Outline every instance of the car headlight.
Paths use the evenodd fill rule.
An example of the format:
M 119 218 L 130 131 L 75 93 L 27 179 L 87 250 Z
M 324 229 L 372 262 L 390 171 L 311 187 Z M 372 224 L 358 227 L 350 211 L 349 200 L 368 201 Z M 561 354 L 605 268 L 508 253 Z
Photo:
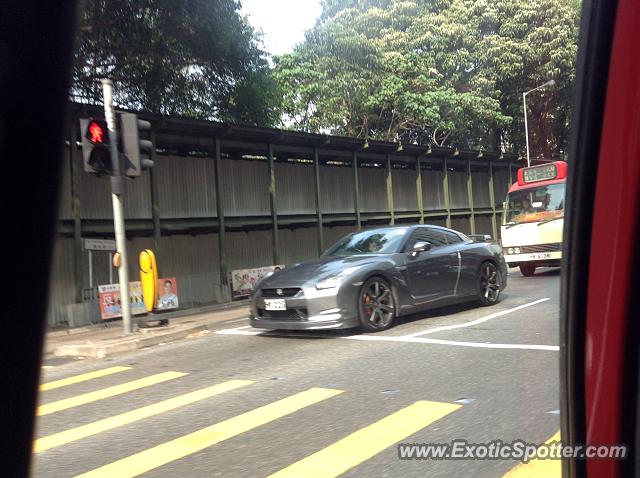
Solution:
M 519 254 L 521 253 L 521 249 L 519 247 L 515 247 L 514 250 L 515 254 Z
M 335 277 L 331 277 L 329 278 L 316 283 L 316 288 L 319 289 L 327 289 L 339 287 L 341 285 L 344 278 L 341 276 L 337 276 Z
M 512 254 L 514 253 L 514 249 L 512 248 L 508 248 L 507 252 L 509 253 L 507 254 Z
M 337 275 L 320 281 L 316 283 L 316 289 L 327 289 L 339 287 L 347 276 L 348 276 L 361 267 L 358 266 L 353 266 L 345 269 Z

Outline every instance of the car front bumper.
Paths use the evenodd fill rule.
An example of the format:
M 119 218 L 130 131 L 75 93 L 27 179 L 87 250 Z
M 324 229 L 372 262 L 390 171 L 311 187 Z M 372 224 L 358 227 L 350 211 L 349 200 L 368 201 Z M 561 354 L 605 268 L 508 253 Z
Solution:
M 260 290 L 256 291 L 251 303 L 250 325 L 257 328 L 270 329 L 301 330 L 343 329 L 357 327 L 359 323 L 355 310 L 356 296 L 351 296 L 351 286 L 344 286 L 335 289 L 317 290 L 313 287 L 300 287 L 301 292 L 292 297 L 284 297 L 286 310 L 278 311 L 267 311 L 265 305 L 265 299 L 262 295 Z M 269 299 L 278 297 L 269 297 Z

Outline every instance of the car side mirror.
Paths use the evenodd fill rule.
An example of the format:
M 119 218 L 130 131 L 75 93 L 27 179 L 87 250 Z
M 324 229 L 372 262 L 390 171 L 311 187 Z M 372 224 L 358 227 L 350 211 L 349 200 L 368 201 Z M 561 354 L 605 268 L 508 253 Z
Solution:
M 431 243 L 424 241 L 419 241 L 414 244 L 411 253 L 411 257 L 415 257 L 420 254 L 418 253 L 425 252 L 431 249 Z

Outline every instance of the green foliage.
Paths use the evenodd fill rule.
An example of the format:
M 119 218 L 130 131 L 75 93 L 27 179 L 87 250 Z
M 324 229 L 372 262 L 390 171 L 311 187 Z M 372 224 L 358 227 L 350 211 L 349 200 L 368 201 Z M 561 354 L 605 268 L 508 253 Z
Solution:
M 204 118 L 215 118 L 248 123 L 270 125 L 274 120 L 273 109 L 278 107 L 277 97 L 273 94 L 274 88 L 261 88 L 255 82 L 272 83 L 267 63 L 257 44 L 255 33 L 239 14 L 240 3 L 236 0 L 85 0 L 81 5 L 72 89 L 74 98 L 94 103 L 101 103 L 101 88 L 99 80 L 106 77 L 114 79 L 116 89 L 116 101 L 120 106 L 165 114 L 173 114 Z
M 261 126 L 271 126 L 279 124 L 281 112 L 280 106 L 282 95 L 280 88 L 269 70 L 263 68 L 249 73 L 242 79 L 236 83 L 230 95 L 221 102 L 218 115 L 220 120 L 246 125 Z
M 571 85 L 573 79 L 577 47 L 578 13 L 574 0 L 499 0 L 324 0 L 321 19 L 294 52 L 275 59 L 275 76 L 284 93 L 282 106 L 286 124 L 293 128 L 373 138 L 469 147 L 482 146 L 523 151 L 522 93 L 553 78 L 556 82 L 554 90 L 532 93 L 528 98 L 529 119 L 532 153 L 548 156 L 566 148 Z

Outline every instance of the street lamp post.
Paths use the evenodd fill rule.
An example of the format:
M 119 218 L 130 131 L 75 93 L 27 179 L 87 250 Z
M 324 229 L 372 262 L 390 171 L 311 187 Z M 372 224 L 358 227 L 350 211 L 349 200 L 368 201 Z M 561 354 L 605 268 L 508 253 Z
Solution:
M 526 149 L 527 161 L 527 166 L 530 166 L 530 153 L 529 146 L 528 123 L 527 116 L 526 95 L 534 91 L 548 87 L 555 86 L 555 80 L 551 79 L 543 84 L 536 87 L 528 91 L 523 93 L 524 118 L 525 130 Z

